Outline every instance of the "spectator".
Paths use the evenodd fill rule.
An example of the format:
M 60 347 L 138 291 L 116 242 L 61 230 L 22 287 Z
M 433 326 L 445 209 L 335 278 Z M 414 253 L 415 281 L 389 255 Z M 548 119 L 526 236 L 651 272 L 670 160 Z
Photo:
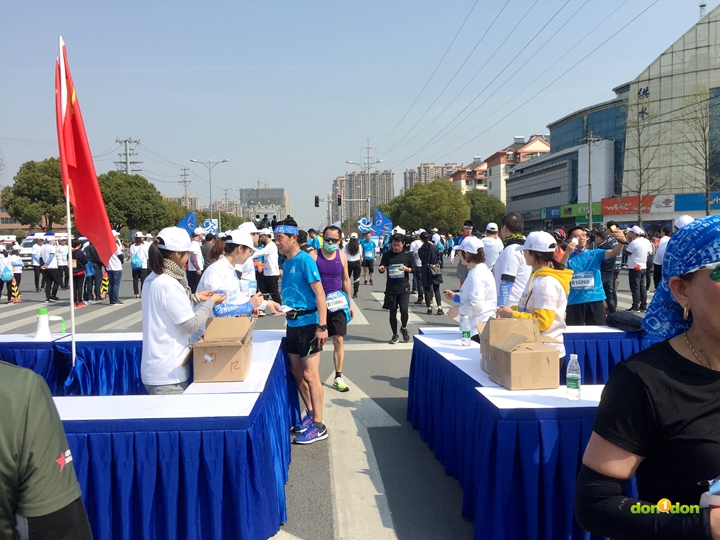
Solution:
M 654 287 L 656 291 L 662 279 L 662 270 L 663 258 L 665 254 L 668 242 L 672 233 L 670 227 L 665 226 L 661 230 L 659 243 L 654 255 L 653 262 L 653 275 Z
M 601 276 L 603 287 L 605 294 L 608 313 L 614 313 L 617 309 L 615 280 L 616 282 L 615 272 L 616 258 L 611 259 L 605 259 L 601 264 Z M 598 243 L 598 249 L 606 250 L 611 249 L 616 245 L 617 241 L 613 236 L 608 239 L 606 231 L 599 229 L 595 231 L 595 236 Z
M 418 252 L 419 257 L 421 261 L 421 281 L 424 291 L 425 302 L 428 314 L 432 314 L 432 308 L 431 306 L 434 294 L 437 307 L 437 315 L 444 314 L 441 303 L 440 288 L 440 284 L 443 283 L 442 271 L 440 265 L 440 253 L 436 245 L 432 242 L 428 233 L 424 232 L 419 236 L 423 243 Z
M 652 244 L 645 237 L 645 231 L 640 227 L 636 225 L 630 229 L 628 236 L 630 243 L 625 250 L 629 253 L 628 262 L 628 270 L 629 284 L 632 296 L 632 306 L 626 311 L 646 311 L 647 307 L 647 298 L 646 279 L 648 255 L 652 252 Z
M 499 233 L 498 224 L 491 222 L 486 225 L 486 234 L 482 241 L 484 246 L 485 264 L 491 271 L 494 266 L 497 259 L 504 248 L 504 245 L 502 241 L 499 237 Z

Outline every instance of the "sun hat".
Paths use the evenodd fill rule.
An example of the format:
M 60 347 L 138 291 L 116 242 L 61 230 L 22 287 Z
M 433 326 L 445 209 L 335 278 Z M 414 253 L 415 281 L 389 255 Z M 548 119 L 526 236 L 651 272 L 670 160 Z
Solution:
M 692 315 L 686 321 L 683 317 L 683 308 L 675 299 L 669 289 L 669 282 L 671 278 L 707 268 L 713 268 L 720 263 L 720 215 L 711 215 L 687 223 L 669 238 L 662 266 L 662 279 L 653 297 L 643 320 L 643 326 L 649 333 L 664 338 L 671 338 L 681 334 L 689 329 L 692 323 Z
M 241 246 L 245 246 L 249 248 L 253 251 L 255 251 L 254 243 L 250 235 L 247 231 L 238 229 L 225 234 L 225 242 L 228 244 L 232 244 Z
M 454 246 L 453 250 L 458 251 L 464 251 L 471 254 L 475 254 L 479 252 L 478 251 L 483 249 L 484 247 L 483 241 L 474 236 L 469 236 L 464 238 L 460 244 Z
M 486 231 L 494 232 L 498 232 L 498 226 L 496 223 L 492 222 L 489 222 L 486 227 Z
M 688 215 L 681 215 L 676 219 L 674 224 L 677 229 L 680 229 L 694 220 L 695 219 Z
M 238 229 L 243 230 L 249 233 L 250 234 L 256 234 L 260 232 L 256 226 L 254 222 L 250 221 L 243 223 L 239 225 Z
M 526 250 L 544 253 L 554 253 L 557 246 L 557 240 L 550 234 L 543 231 L 535 231 L 528 234 L 524 244 L 517 249 L 520 250 Z
M 157 236 L 158 239 L 162 239 L 163 242 L 158 242 L 159 246 L 163 249 L 171 251 L 184 252 L 190 250 L 191 240 L 186 230 L 178 227 L 169 227 L 160 231 Z

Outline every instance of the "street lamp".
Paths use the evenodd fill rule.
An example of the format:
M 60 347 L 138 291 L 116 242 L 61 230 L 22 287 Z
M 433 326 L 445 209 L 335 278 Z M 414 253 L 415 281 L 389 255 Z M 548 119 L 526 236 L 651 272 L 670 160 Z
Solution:
M 210 220 L 212 224 L 213 214 L 212 187 L 212 183 L 211 172 L 214 167 L 218 164 L 227 162 L 230 160 L 226 159 L 219 161 L 213 161 L 209 159 L 207 162 L 204 162 L 193 159 L 189 160 L 194 163 L 202 164 L 208 169 L 209 179 L 210 210 Z M 218 233 L 221 232 L 221 211 L 218 216 Z
M 370 191 L 370 170 L 371 166 L 382 162 L 383 160 L 372 161 L 372 162 L 368 159 L 364 164 L 360 164 L 346 159 L 346 163 L 358 166 L 365 172 L 365 179 L 367 183 L 368 187 L 367 201 L 366 206 L 366 212 L 368 220 L 372 219 L 370 213 L 371 212 Z

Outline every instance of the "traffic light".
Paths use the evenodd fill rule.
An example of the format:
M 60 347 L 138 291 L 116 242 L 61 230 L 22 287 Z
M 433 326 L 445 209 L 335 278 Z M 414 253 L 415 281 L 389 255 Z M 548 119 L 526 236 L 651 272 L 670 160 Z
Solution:
M 338 206 L 341 206 L 342 204 L 342 196 L 343 195 L 339 194 L 337 196 L 337 202 Z
M 320 200 L 319 196 L 316 195 L 314 199 L 314 204 L 316 208 L 319 207 Z

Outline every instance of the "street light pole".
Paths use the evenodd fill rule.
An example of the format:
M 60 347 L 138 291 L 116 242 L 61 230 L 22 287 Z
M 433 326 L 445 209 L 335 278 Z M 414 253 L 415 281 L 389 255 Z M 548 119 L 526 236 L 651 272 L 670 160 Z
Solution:
M 221 161 L 213 161 L 209 159 L 207 162 L 202 162 L 194 159 L 190 159 L 191 162 L 201 164 L 205 166 L 208 170 L 209 178 L 209 185 L 210 207 L 210 218 L 211 224 L 213 219 L 213 212 L 212 189 L 212 182 L 211 171 L 217 164 L 229 162 L 227 158 Z M 218 216 L 218 233 L 221 232 L 221 211 Z
M 346 160 L 346 163 L 354 165 L 360 167 L 363 171 L 365 175 L 365 181 L 367 185 L 366 194 L 365 201 L 366 199 L 366 216 L 368 220 L 371 220 L 371 207 L 370 170 L 371 166 L 382 162 L 384 160 L 379 160 L 372 162 L 370 160 L 369 149 L 365 164 L 359 164 L 349 160 Z M 367 148 L 369 148 L 369 140 Z

